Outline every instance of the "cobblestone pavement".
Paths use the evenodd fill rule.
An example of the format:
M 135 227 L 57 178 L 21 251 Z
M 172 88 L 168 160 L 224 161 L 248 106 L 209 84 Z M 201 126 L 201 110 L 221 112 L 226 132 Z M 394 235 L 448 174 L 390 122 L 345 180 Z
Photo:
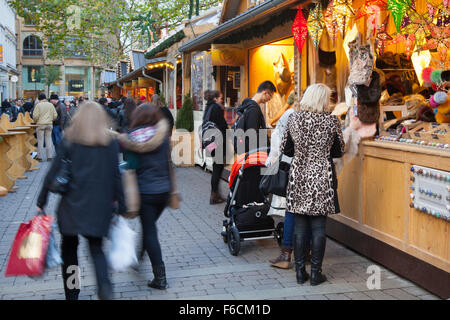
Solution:
M 330 300 L 343 299 L 347 300 L 368 299 L 439 299 L 425 290 L 381 267 L 381 290 L 368 290 L 366 283 L 368 278 L 367 267 L 376 264 L 328 238 L 323 270 L 329 281 L 321 285 L 313 287 L 308 282 L 303 285 L 297 285 L 293 269 L 283 270 L 270 267 L 267 260 L 278 255 L 279 249 L 275 240 L 259 240 L 242 242 L 241 251 L 237 257 L 230 254 L 220 235 L 222 227 L 224 205 L 209 206 L 210 176 L 199 168 L 178 168 L 176 172 L 179 186 L 183 199 L 180 211 L 167 209 L 158 222 L 159 234 L 164 260 L 166 265 L 169 288 L 164 291 L 148 288 L 147 281 L 153 277 L 149 260 L 147 256 L 141 265 L 140 272 L 133 271 L 111 274 L 115 299 L 189 299 L 202 300 L 291 299 L 302 300 L 321 299 Z M 49 163 L 42 163 L 40 170 L 26 173 L 27 179 L 17 181 L 18 191 L 0 199 L 0 299 L 64 299 L 62 280 L 59 267 L 47 271 L 43 277 L 35 280 L 25 276 L 19 277 L 4 277 L 11 245 L 20 223 L 28 221 L 35 213 L 35 205 L 41 183 Z M 97 299 L 94 271 L 85 239 L 81 238 L 78 254 L 81 271 L 81 288 L 80 299 L 86 300 Z M 53 215 L 58 198 L 51 194 L 46 213 Z M 140 232 L 141 228 L 136 218 L 131 224 L 135 231 Z M 227 184 L 221 181 L 221 191 L 224 196 L 227 192 Z M 58 244 L 61 238 L 58 232 L 56 236 Z M 106 240 L 105 251 L 109 247 Z

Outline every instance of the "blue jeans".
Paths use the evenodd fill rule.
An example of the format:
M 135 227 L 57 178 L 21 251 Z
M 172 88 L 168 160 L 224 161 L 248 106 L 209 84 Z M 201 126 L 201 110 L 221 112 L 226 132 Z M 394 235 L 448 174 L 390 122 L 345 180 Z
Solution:
M 52 131 L 52 138 L 53 144 L 55 148 L 56 151 L 57 147 L 62 139 L 62 133 L 61 129 L 59 125 L 54 125 Z
M 291 248 L 293 248 L 293 238 L 295 227 L 295 214 L 287 211 L 286 210 L 284 223 L 283 238 L 282 245 Z M 310 248 L 310 244 L 312 237 L 311 224 L 309 224 L 307 228 L 307 244 L 308 242 L 307 248 Z M 310 222 L 311 221 L 311 217 L 309 217 Z

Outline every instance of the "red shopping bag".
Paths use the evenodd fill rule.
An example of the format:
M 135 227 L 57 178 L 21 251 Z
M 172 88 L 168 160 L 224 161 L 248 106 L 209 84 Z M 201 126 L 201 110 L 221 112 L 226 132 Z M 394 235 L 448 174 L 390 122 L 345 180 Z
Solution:
M 13 243 L 8 265 L 4 276 L 16 276 L 20 275 L 35 276 L 42 275 L 45 269 L 46 255 L 48 247 L 53 217 L 45 215 L 37 215 L 27 223 L 22 223 L 19 228 Z

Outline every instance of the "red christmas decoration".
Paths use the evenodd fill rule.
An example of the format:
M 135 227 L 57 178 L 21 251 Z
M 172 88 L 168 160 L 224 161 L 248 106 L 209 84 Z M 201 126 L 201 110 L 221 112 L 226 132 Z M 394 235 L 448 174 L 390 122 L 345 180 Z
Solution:
M 301 52 L 304 44 L 306 40 L 308 33 L 307 22 L 304 16 L 301 8 L 299 8 L 293 24 L 291 29 L 299 52 Z

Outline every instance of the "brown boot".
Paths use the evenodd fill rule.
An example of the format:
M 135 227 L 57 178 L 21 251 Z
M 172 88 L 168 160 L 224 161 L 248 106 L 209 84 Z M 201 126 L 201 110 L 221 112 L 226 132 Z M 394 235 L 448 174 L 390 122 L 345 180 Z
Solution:
M 211 192 L 210 200 L 210 204 L 219 204 L 224 202 L 225 200 L 221 198 L 220 194 L 216 192 Z
M 288 269 L 291 267 L 290 264 L 292 249 L 288 247 L 284 246 L 283 245 L 281 249 L 281 253 L 277 258 L 270 260 L 269 261 L 270 265 L 276 267 L 284 269 Z

